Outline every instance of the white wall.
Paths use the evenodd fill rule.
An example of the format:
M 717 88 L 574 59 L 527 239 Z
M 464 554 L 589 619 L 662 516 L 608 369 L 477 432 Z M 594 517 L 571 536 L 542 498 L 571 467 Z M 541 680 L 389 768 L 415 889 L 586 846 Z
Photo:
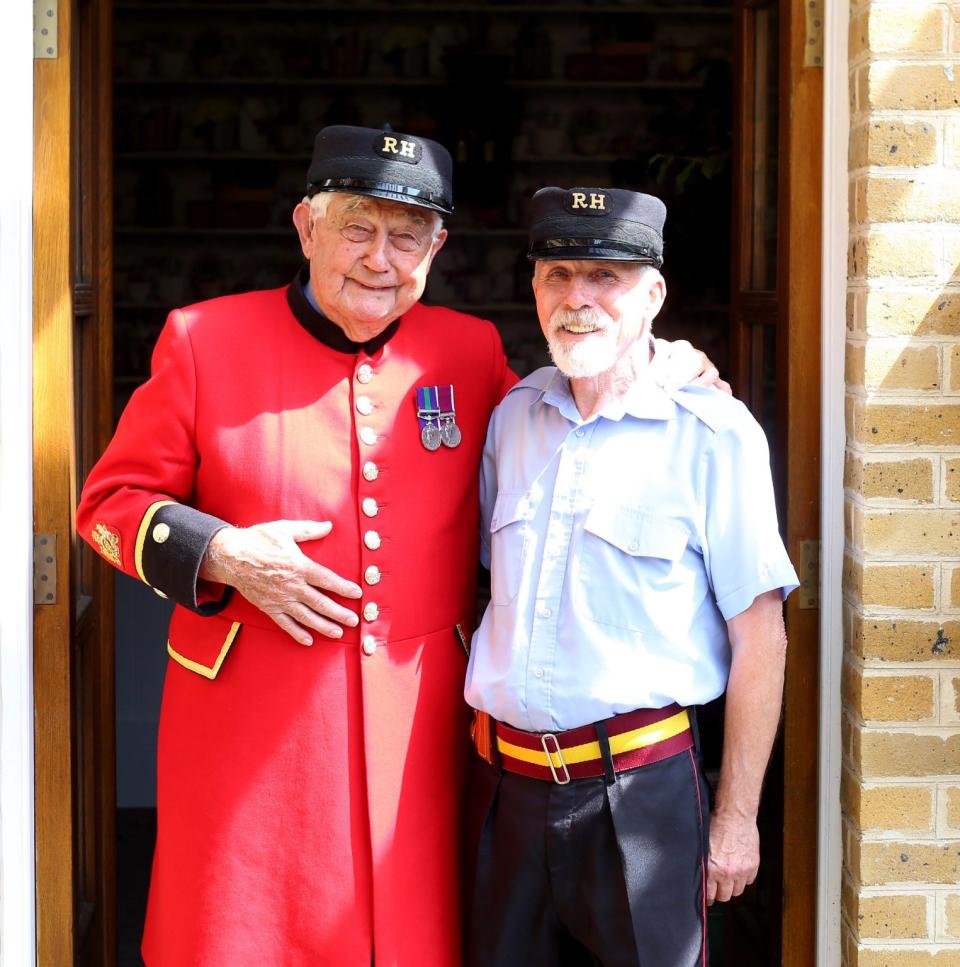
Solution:
M 26 967 L 35 963 L 35 897 L 34 878 L 32 615 L 32 359 L 32 240 L 33 48 L 32 5 L 22 0 L 5 5 L 0 22 L 0 89 L 9 93 L 4 102 L 2 161 L 0 165 L 0 445 L 0 539 L 3 545 L 3 567 L 0 576 L 0 967 Z
M 845 433 L 844 410 L 845 393 L 844 374 L 846 311 L 848 222 L 847 207 L 849 116 L 847 87 L 849 0 L 827 0 L 825 7 L 824 91 L 823 114 L 824 156 L 823 163 L 821 395 L 821 550 L 819 803 L 817 937 L 817 967 L 833 967 L 840 963 L 840 888 L 842 855 L 840 804 L 841 743 L 840 738 L 841 711 L 840 682 L 843 655 L 841 579 L 844 535 L 843 516 L 843 478 Z

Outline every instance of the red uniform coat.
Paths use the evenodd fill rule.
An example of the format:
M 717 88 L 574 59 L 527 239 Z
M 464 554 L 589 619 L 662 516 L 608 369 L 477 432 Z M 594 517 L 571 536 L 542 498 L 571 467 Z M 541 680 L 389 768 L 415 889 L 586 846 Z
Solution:
M 417 305 L 377 340 L 359 349 L 309 307 L 297 282 L 289 288 L 222 298 L 172 312 L 156 346 L 150 380 L 135 393 L 106 452 L 87 480 L 78 514 L 78 529 L 109 561 L 179 601 L 171 620 L 158 750 L 158 833 L 143 951 L 148 967 L 355 967 L 426 967 L 452 967 L 460 962 L 458 825 L 468 734 L 461 689 L 466 661 L 454 625 L 472 625 L 478 538 L 478 466 L 489 414 L 513 380 L 493 325 L 455 312 Z M 196 587 L 197 568 L 209 538 L 224 521 L 240 526 L 284 518 L 335 522 L 328 538 L 302 545 L 304 552 L 363 586 L 363 621 L 336 642 L 315 635 L 313 647 L 300 646 L 239 595 L 218 603 L 219 589 Z M 452 384 L 462 444 L 429 452 L 421 443 L 414 396 L 417 385 Z

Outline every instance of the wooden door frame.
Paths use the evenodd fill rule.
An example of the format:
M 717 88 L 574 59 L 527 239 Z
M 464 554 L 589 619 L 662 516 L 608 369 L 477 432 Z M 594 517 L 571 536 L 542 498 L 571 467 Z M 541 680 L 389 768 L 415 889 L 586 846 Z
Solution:
M 821 197 L 823 122 L 823 68 L 806 64 L 808 0 L 742 0 L 734 14 L 734 46 L 742 55 L 735 65 L 734 99 L 740 115 L 734 146 L 733 242 L 737 247 L 731 289 L 731 360 L 735 390 L 759 417 L 769 391 L 764 385 L 762 331 L 775 333 L 777 378 L 773 445 L 777 486 L 781 494 L 786 547 L 803 580 L 801 547 L 820 538 Z M 783 814 L 780 963 L 784 967 L 809 967 L 816 962 L 818 873 L 817 839 L 819 818 L 819 739 L 820 613 L 797 592 L 788 598 L 785 609 L 788 640 L 782 735 L 782 774 L 771 771 L 782 783 Z M 760 11 L 776 7 L 779 37 L 777 228 L 776 281 L 754 277 L 752 266 L 757 242 L 752 236 L 758 214 L 753 196 L 755 137 L 753 107 L 746 100 L 765 79 L 754 76 L 756 55 L 763 42 L 757 35 Z
M 72 380 L 73 364 L 73 259 L 71 232 L 73 100 L 72 3 L 58 5 L 58 57 L 35 60 L 34 261 L 34 531 L 53 535 L 57 544 L 56 603 L 34 607 L 34 687 L 36 700 L 35 761 L 37 853 L 37 954 L 39 964 L 74 964 L 73 889 L 75 875 L 72 744 L 70 631 L 73 611 L 69 568 L 74 455 L 71 444 L 74 419 Z
M 110 22 L 110 0 L 63 0 L 57 4 L 57 56 L 34 61 L 33 278 L 33 531 L 52 536 L 56 552 L 55 601 L 36 601 L 33 615 L 34 757 L 36 856 L 36 955 L 38 964 L 72 966 L 78 959 L 109 967 L 115 960 L 113 645 L 113 580 L 105 564 L 81 573 L 74 525 L 78 457 L 101 451 L 111 430 L 111 346 L 95 337 L 96 323 L 77 328 L 77 318 L 109 319 L 111 300 L 112 162 Z M 93 405 L 76 413 L 76 365 Z M 83 650 L 73 647 L 78 626 L 86 626 L 93 644 Z M 83 453 L 77 454 L 77 432 L 82 433 Z M 74 238 L 76 226 L 82 222 L 83 238 Z
M 5 14 L 0 39 L 0 88 L 18 93 L 8 99 L 4 125 L 4 190 L 0 197 L 0 291 L 5 301 L 0 351 L 0 528 L 4 541 L 4 578 L 0 585 L 0 935 L 3 939 L 0 957 L 4 965 L 32 965 L 35 952 L 33 719 L 32 660 L 33 652 L 32 519 L 32 299 L 33 29 L 31 4 L 14 4 Z
M 779 388 L 782 395 L 778 411 L 785 420 L 784 475 L 788 485 L 786 543 L 791 559 L 799 564 L 801 543 L 820 539 L 821 230 L 823 115 L 823 66 L 805 66 L 808 0 L 787 0 L 781 11 L 781 112 L 780 173 L 778 285 L 783 303 L 776 350 L 787 365 L 777 370 L 788 374 Z M 781 953 L 783 967 L 808 967 L 816 962 L 817 910 L 817 854 L 819 789 L 819 609 L 801 609 L 801 594 L 789 597 L 785 608 L 788 636 L 784 731 L 783 939 Z

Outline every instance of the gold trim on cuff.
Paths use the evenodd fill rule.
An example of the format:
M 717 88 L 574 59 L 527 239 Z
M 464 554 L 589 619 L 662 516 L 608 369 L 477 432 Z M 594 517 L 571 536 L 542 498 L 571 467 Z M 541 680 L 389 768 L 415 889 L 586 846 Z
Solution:
M 233 622 L 216 660 L 212 666 L 207 666 L 187 658 L 176 651 L 168 639 L 167 650 L 170 657 L 184 667 L 206 678 L 212 680 L 216 677 L 225 658 L 232 645 L 241 626 L 241 622 Z
M 164 500 L 154 502 L 148 507 L 142 519 L 138 532 L 135 547 L 135 569 L 142 582 L 152 587 L 144 576 L 142 565 L 142 556 L 148 530 L 157 511 L 163 506 L 174 505 L 176 501 Z

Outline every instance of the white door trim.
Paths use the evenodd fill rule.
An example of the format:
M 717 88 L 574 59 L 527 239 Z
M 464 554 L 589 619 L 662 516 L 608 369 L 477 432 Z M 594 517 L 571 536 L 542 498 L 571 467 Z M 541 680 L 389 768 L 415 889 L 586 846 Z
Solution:
M 33 111 L 33 3 L 9 4 L 0 33 L 0 89 L 17 94 L 5 98 L 3 175 L 0 179 L 0 297 L 4 309 L 0 336 L 0 532 L 3 536 L 3 572 L 0 581 L 0 967 L 27 967 L 36 961 L 35 918 L 34 747 L 32 568 L 33 475 L 32 402 L 33 259 L 32 253 Z
M 817 967 L 834 967 L 841 962 L 840 901 L 842 851 L 840 797 L 841 763 L 841 673 L 843 653 L 841 580 L 844 538 L 843 478 L 845 441 L 844 400 L 845 395 L 844 364 L 845 352 L 848 225 L 848 145 L 850 128 L 848 94 L 848 44 L 849 0 L 831 0 L 823 5 L 824 27 L 821 339 L 821 537 L 820 568 L 820 677 L 817 932 Z

